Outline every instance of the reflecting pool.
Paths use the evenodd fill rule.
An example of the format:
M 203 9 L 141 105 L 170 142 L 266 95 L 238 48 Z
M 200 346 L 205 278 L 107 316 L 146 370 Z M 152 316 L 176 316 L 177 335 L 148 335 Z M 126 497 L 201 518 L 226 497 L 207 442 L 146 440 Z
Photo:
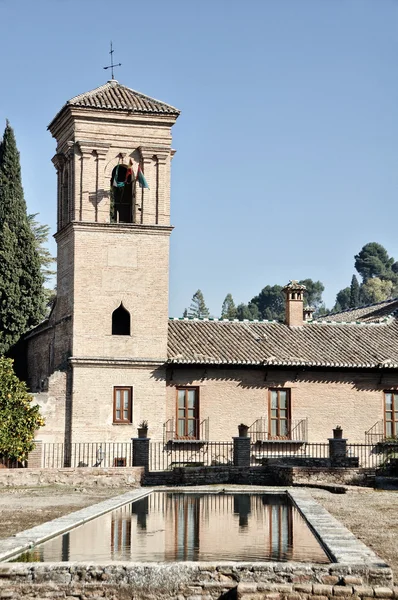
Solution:
M 77 561 L 122 561 L 145 562 L 194 561 L 292 561 L 326 563 L 330 560 L 300 513 L 291 503 L 286 494 L 209 493 L 184 493 L 154 492 L 146 497 L 117 509 L 36 547 L 13 560 L 30 562 Z

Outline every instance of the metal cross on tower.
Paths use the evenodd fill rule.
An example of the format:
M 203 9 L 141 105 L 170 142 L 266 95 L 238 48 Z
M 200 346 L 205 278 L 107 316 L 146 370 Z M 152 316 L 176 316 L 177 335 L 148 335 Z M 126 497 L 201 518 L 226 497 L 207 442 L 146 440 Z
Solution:
M 113 51 L 112 40 L 110 43 L 110 47 L 111 49 L 109 53 L 110 53 L 111 57 L 111 65 L 103 67 L 105 70 L 111 68 L 111 75 L 112 81 L 114 78 L 114 67 L 122 66 L 122 64 L 121 63 L 115 64 L 113 62 L 113 55 L 114 49 Z

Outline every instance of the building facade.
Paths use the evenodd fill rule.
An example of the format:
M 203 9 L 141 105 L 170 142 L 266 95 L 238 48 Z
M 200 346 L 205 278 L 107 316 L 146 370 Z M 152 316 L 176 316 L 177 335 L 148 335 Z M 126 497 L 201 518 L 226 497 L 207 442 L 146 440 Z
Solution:
M 138 93 L 112 80 L 105 85 L 69 100 L 48 126 L 58 145 L 53 160 L 58 175 L 57 260 L 57 299 L 49 318 L 26 336 L 28 383 L 47 421 L 37 438 L 45 442 L 123 442 L 136 435 L 137 426 L 146 419 L 151 439 L 161 442 L 227 440 L 236 435 L 238 423 L 248 423 L 252 437 L 258 440 L 326 441 L 335 425 L 341 425 L 350 441 L 365 442 L 365 434 L 386 437 L 398 436 L 398 299 L 314 320 L 310 310 L 303 310 L 303 287 L 293 280 L 286 287 L 286 322 L 168 319 L 170 208 L 171 129 L 179 114 L 178 109 Z

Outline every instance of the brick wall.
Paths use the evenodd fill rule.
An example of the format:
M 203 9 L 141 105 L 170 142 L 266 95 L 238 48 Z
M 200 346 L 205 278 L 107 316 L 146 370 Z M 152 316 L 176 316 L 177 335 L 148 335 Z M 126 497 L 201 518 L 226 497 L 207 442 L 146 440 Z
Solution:
M 282 387 L 291 389 L 292 419 L 308 419 L 308 442 L 325 442 L 332 434 L 332 429 L 338 424 L 342 426 L 349 442 L 365 443 L 365 430 L 373 426 L 375 422 L 383 419 L 384 390 L 398 387 L 398 375 L 388 374 L 381 377 L 379 373 L 313 372 L 305 372 L 298 370 L 287 370 L 221 369 L 206 367 L 187 368 L 174 366 L 172 370 L 172 381 L 168 381 L 166 418 L 176 417 L 176 387 L 186 385 L 199 386 L 200 419 L 209 418 L 210 440 L 228 440 L 236 434 L 238 424 L 242 422 L 251 425 L 257 418 L 268 418 L 268 389 Z

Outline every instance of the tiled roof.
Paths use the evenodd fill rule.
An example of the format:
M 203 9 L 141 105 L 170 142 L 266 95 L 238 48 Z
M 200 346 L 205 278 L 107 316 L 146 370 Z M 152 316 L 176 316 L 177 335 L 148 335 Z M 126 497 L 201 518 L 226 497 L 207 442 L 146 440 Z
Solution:
M 398 298 L 393 298 L 374 304 L 368 305 L 363 307 L 350 309 L 339 313 L 331 313 L 318 318 L 318 320 L 324 320 L 336 322 L 352 322 L 356 321 L 365 322 L 378 322 L 390 316 L 398 313 Z
M 392 319 L 379 324 L 337 323 L 316 322 L 308 323 L 300 327 L 289 327 L 282 323 L 271 322 L 176 319 L 169 321 L 168 348 L 169 363 L 184 364 L 252 365 L 351 367 L 358 368 L 398 368 L 398 319 Z
M 146 114 L 166 114 L 178 116 L 180 112 L 177 108 L 155 99 L 122 85 L 114 79 L 99 87 L 70 99 L 53 120 L 49 128 L 66 106 L 76 106 L 86 108 L 104 110 L 125 110 L 133 113 Z

